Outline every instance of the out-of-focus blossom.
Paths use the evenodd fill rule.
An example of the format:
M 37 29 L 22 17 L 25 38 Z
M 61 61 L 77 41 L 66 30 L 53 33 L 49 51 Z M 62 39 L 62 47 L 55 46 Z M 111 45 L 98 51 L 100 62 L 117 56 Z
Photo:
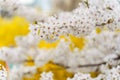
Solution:
M 105 72 L 106 73 L 101 73 L 97 78 L 93 78 L 88 74 L 79 73 L 74 76 L 74 78 L 70 79 L 69 77 L 68 80 L 119 80 L 120 78 L 120 73 L 119 75 L 120 69 L 119 71 L 120 67 L 119 66 L 115 68 L 114 68 L 110 70 L 110 69 Z
M 19 80 L 23 80 L 21 79 L 26 80 L 28 80 L 33 79 L 31 80 L 37 79 L 35 80 L 43 79 L 43 80 L 48 78 L 49 77 L 52 79 L 62 80 L 60 79 L 65 80 L 69 77 L 72 77 L 73 75 L 73 74 L 67 71 L 62 67 L 52 63 L 48 63 L 46 64 L 45 65 L 41 67 L 33 66 L 23 66 L 25 65 L 13 66 L 13 67 L 10 72 L 9 79 L 12 80 L 17 80 L 15 79 Z M 52 72 L 50 73 L 54 75 L 55 76 L 50 76 L 45 74 L 44 72 Z
M 15 16 L 19 16 L 23 17 L 32 23 L 36 21 L 41 21 L 39 22 L 44 21 L 44 19 L 47 14 L 45 15 L 41 13 L 41 11 L 31 7 L 23 5 L 24 4 L 21 4 L 19 0 L 1 0 L 0 5 L 0 16 L 3 17 L 7 17 L 7 18 Z
M 53 80 L 53 74 L 51 72 L 47 73 L 43 72 L 41 75 L 41 79 L 39 80 Z

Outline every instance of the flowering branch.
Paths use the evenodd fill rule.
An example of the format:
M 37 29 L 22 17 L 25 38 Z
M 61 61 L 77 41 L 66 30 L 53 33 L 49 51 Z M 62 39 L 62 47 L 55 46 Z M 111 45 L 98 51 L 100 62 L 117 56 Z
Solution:
M 82 65 L 78 65 L 78 68 L 87 67 L 85 68 L 90 67 L 99 67 L 99 66 L 107 64 L 107 62 L 103 62 L 96 64 L 92 64 Z M 55 64 L 66 68 L 67 69 L 71 68 L 72 67 L 61 65 L 63 64 L 56 63 Z M 120 54 L 118 57 L 113 59 L 115 61 L 116 61 L 120 60 Z

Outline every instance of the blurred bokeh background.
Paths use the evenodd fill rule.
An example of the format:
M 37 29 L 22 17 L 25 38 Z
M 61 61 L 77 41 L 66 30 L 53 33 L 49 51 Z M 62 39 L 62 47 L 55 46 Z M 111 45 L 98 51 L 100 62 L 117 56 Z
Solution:
M 47 11 L 51 12 L 52 10 L 52 12 L 60 10 L 70 11 L 74 9 L 76 6 L 77 8 L 77 6 L 80 1 L 81 0 L 20 0 L 21 3 L 26 5 L 31 6 L 42 9 L 43 11 Z

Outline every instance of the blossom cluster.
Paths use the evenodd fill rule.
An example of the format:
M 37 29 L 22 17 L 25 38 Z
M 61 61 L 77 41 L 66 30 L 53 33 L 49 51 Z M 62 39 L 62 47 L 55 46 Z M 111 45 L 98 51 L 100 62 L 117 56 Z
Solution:
M 120 26 L 120 14 L 119 16 L 120 10 L 120 5 L 118 1 L 116 0 L 83 0 L 80 4 L 80 6 L 76 9 L 71 12 L 63 12 L 61 13 L 48 18 L 43 22 L 39 21 L 37 25 L 33 24 L 29 26 L 31 31 L 27 36 L 19 36 L 15 38 L 16 43 L 16 47 L 4 47 L 0 49 L 0 62 L 1 60 L 7 63 L 11 67 L 10 71 L 9 80 L 31 80 L 29 79 L 38 80 L 54 80 L 53 76 L 54 76 L 56 80 L 60 74 L 61 75 L 58 80 L 65 80 L 61 78 L 61 76 L 67 78 L 70 80 L 119 80 L 120 78 L 120 66 L 119 68 L 120 62 Z M 93 78 L 91 77 L 90 72 L 100 72 L 98 76 L 99 77 Z M 78 73 L 73 78 L 69 78 L 67 77 L 72 77 L 74 73 Z M 13 8 L 15 5 L 12 4 L 11 8 Z M 21 6 L 19 8 L 21 11 Z M 55 75 L 56 75 L 57 73 L 57 77 L 53 75 Z M 31 17 L 30 14 L 29 17 Z M 55 72 L 58 71 L 60 72 Z M 50 73 L 45 73 L 48 72 Z M 85 73 L 87 74 L 82 74 Z
M 38 25 L 35 26 L 31 26 L 31 33 L 41 39 L 43 39 L 53 41 L 58 39 L 61 35 L 65 35 L 72 34 L 76 36 L 80 36 L 87 35 L 93 31 L 96 27 L 100 27 L 101 28 L 105 27 L 112 31 L 120 28 L 119 26 L 120 22 L 120 13 L 119 15 L 120 10 L 120 6 L 118 0 L 87 0 L 83 0 L 80 4 L 80 6 L 76 9 L 71 12 L 63 12 L 56 15 L 52 16 L 45 20 L 45 22 L 39 22 Z
M 119 80 L 120 78 L 120 66 L 118 66 L 115 68 L 107 70 L 103 73 L 101 73 L 98 77 L 94 78 L 91 77 L 90 74 L 86 74 L 80 73 L 75 74 L 73 78 L 69 78 L 66 80 Z M 53 75 L 50 71 L 49 73 L 43 73 L 42 76 L 42 80 L 53 80 L 50 78 L 54 76 Z M 106 67 L 108 66 L 104 66 L 104 68 Z
M 79 73 L 75 74 L 74 78 L 70 79 L 69 77 L 68 80 L 119 80 L 120 78 L 120 72 L 119 74 L 120 70 L 120 66 L 117 67 L 110 70 L 106 70 L 103 74 L 102 72 L 98 77 L 94 78 L 93 78 L 88 74 Z
M 33 36 L 29 34 L 28 36 L 22 37 L 18 37 L 16 38 L 17 46 L 19 47 L 6 48 L 8 47 L 1 48 L 0 58 L 5 61 L 9 63 L 15 64 L 22 63 L 27 60 L 28 60 L 30 56 L 33 61 L 34 59 L 35 64 L 38 66 L 42 66 L 52 60 L 55 63 L 64 65 L 65 67 L 69 67 L 69 69 L 75 72 L 78 71 L 78 66 L 93 64 L 97 64 L 105 62 L 107 63 L 111 63 L 111 65 L 116 65 L 120 63 L 118 62 L 115 63 L 114 59 L 118 58 L 120 54 L 119 52 L 120 48 L 120 32 L 104 31 L 98 34 L 96 31 L 93 31 L 90 35 L 83 38 L 78 38 L 74 36 L 69 37 L 71 38 L 64 39 L 66 38 L 62 38 L 56 43 L 52 43 L 50 46 L 52 47 L 52 44 L 58 45 L 52 48 L 47 48 L 47 43 L 45 47 L 44 45 L 46 44 L 40 45 L 44 47 L 42 48 L 41 46 L 40 48 L 37 46 L 39 42 L 39 38 L 38 40 L 34 38 L 33 37 Z M 91 67 L 87 68 L 86 70 L 86 66 L 84 70 L 84 68 L 80 68 L 79 71 L 87 72 L 94 71 L 96 70 L 96 66 L 94 69 L 92 65 Z M 75 41 L 79 41 L 77 42 L 75 44 Z M 110 62 L 113 61 L 112 63 Z M 40 44 L 42 44 L 41 42 Z M 107 43 L 104 43 L 105 42 Z M 112 64 L 113 63 L 115 64 Z

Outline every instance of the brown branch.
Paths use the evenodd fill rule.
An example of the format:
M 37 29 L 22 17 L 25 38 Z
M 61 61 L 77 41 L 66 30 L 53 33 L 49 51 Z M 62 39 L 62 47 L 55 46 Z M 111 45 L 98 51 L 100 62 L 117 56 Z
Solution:
M 101 65 L 108 64 L 106 62 L 102 62 L 97 64 L 92 64 L 82 65 L 78 65 L 78 68 L 91 67 L 99 67 Z M 54 64 L 67 68 L 65 69 L 69 69 L 71 67 L 67 66 L 57 63 Z M 116 61 L 119 60 L 120 60 L 120 56 L 117 56 L 119 57 L 112 59 Z
M 79 68 L 92 67 L 98 67 L 102 65 L 107 64 L 106 62 L 102 62 L 97 64 L 92 64 L 80 65 L 76 66 Z M 71 68 L 71 67 L 63 65 L 64 64 L 56 63 L 54 61 L 54 64 L 58 65 L 67 69 Z M 116 60 L 120 60 L 120 55 L 117 55 L 119 56 L 113 59 L 113 60 L 118 61 Z M 26 60 L 23 62 L 34 62 L 34 60 Z

